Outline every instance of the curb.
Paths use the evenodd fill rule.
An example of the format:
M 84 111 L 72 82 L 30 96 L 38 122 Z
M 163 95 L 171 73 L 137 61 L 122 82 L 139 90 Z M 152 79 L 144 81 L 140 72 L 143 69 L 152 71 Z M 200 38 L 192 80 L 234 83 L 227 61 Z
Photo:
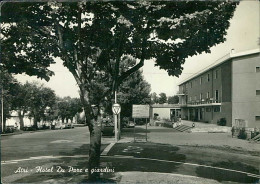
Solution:
M 110 150 L 115 144 L 115 142 L 114 142 L 112 143 L 111 143 L 105 148 L 101 154 L 101 156 L 107 155 Z
M 6 136 L 17 135 L 29 133 L 35 133 L 39 132 L 52 131 L 48 129 L 45 130 L 31 131 L 25 131 L 18 133 L 13 133 L 1 134 L 1 136 Z

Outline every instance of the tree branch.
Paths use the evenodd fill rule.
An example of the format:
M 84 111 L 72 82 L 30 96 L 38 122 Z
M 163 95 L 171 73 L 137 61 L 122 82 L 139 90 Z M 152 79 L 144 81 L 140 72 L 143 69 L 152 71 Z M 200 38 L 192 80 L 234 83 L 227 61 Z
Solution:
M 144 64 L 145 54 L 145 50 L 147 41 L 145 37 L 143 40 L 142 47 L 142 53 L 140 62 L 130 69 L 120 75 L 120 78 L 119 76 L 117 83 L 118 81 L 118 85 L 120 85 L 127 77 L 141 68 Z

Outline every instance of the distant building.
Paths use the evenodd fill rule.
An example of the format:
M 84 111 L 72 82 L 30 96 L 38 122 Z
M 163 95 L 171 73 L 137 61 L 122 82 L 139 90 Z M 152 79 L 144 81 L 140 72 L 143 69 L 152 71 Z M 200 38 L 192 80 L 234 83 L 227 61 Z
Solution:
M 181 109 L 179 105 L 177 104 L 154 104 L 150 106 L 150 121 L 153 126 L 156 120 L 164 120 L 162 119 L 172 120 L 172 118 L 176 117 L 181 116 Z
M 16 127 L 17 125 L 17 129 L 20 129 L 20 121 L 19 116 L 17 111 L 11 111 L 10 114 L 11 114 L 10 118 L 6 119 L 6 126 L 14 126 Z M 25 113 L 24 117 L 23 118 L 25 128 L 26 126 L 29 127 L 33 125 L 33 118 L 29 117 L 29 113 Z
M 180 83 L 178 95 L 180 100 L 179 102 L 181 107 L 181 114 L 183 119 L 215 123 L 221 118 L 225 118 L 227 121 L 227 126 L 235 125 L 238 120 L 242 120 L 247 123 L 247 127 L 259 127 L 260 123 L 260 51 L 259 49 L 238 53 L 231 53 L 224 56 L 208 67 Z

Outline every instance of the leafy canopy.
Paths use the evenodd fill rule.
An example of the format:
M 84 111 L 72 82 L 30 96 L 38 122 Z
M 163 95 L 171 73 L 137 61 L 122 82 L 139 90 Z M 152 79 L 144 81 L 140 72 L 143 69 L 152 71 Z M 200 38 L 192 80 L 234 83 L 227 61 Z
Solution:
M 101 80 L 112 78 L 119 84 L 133 72 L 143 66 L 145 60 L 154 59 L 159 67 L 167 71 L 170 76 L 180 76 L 182 69 L 182 65 L 187 57 L 206 52 L 210 52 L 210 47 L 225 41 L 226 30 L 229 26 L 229 20 L 233 15 L 237 2 L 231 1 L 211 1 L 207 2 L 197 1 L 153 1 L 149 2 L 143 1 L 130 1 L 122 2 L 117 1 L 113 2 L 91 2 L 77 3 L 65 2 L 61 3 L 49 2 L 43 3 L 21 2 L 4 4 L 2 8 L 2 21 L 4 25 L 1 30 L 2 54 L 1 52 L 2 61 L 1 66 L 14 73 L 20 73 L 25 72 L 29 75 L 35 75 L 48 80 L 53 73 L 47 67 L 54 62 L 53 57 L 61 58 L 77 80 L 90 85 L 96 74 L 100 76 Z M 125 55 L 130 55 L 140 61 L 124 71 L 119 72 L 119 64 Z

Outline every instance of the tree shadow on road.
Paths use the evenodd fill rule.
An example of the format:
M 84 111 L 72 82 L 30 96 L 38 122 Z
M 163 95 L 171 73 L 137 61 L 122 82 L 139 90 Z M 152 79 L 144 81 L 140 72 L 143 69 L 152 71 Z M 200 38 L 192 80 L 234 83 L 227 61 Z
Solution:
M 133 159 L 126 157 L 117 157 L 113 158 L 113 157 L 106 158 L 107 162 L 110 162 L 117 172 L 134 171 L 150 172 L 154 172 L 171 173 L 176 171 L 181 164 L 182 163 L 175 163 L 169 161 L 174 161 L 183 162 L 186 160 L 186 156 L 178 153 L 179 148 L 171 145 L 163 144 L 157 144 L 148 142 L 146 143 L 139 143 L 117 144 L 112 148 L 108 154 L 110 156 L 116 155 L 127 156 L 131 156 L 137 159 Z
M 242 183 L 256 183 L 260 180 L 254 177 L 247 176 L 247 174 L 236 172 L 218 169 L 211 168 L 205 167 L 198 167 L 196 170 L 197 175 L 200 177 L 208 178 L 216 180 L 220 182 L 225 181 L 230 181 Z M 229 161 L 230 162 L 220 162 L 212 164 L 213 167 L 217 167 L 229 169 L 233 170 L 237 170 L 246 172 L 254 174 L 258 175 L 257 174 L 260 172 L 255 168 L 253 167 L 242 163 Z

